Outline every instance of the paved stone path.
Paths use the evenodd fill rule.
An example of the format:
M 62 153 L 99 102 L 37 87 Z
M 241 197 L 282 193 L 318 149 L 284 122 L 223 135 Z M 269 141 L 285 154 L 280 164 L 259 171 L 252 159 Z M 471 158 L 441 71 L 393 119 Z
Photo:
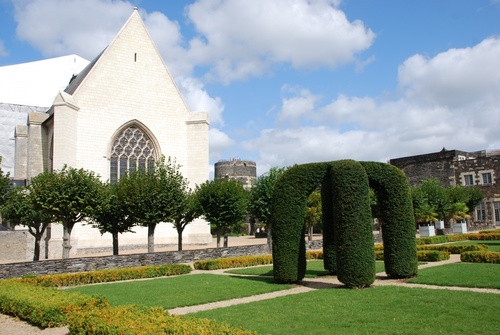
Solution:
M 202 311 L 265 300 L 287 295 L 298 294 L 314 290 L 328 288 L 342 287 L 344 285 L 339 282 L 335 276 L 323 276 L 316 278 L 308 278 L 295 285 L 291 289 L 241 298 L 217 302 L 194 306 L 182 307 L 169 310 L 169 313 L 173 315 L 182 315 Z M 65 335 L 69 334 L 67 327 L 40 329 L 32 326 L 16 318 L 0 314 L 0 335 L 34 335 L 38 334 L 45 335 Z M 379 273 L 373 286 L 400 286 L 444 290 L 470 291 L 483 293 L 500 294 L 500 290 L 494 289 L 487 289 L 456 287 L 437 286 L 407 283 L 403 280 L 396 280 L 388 279 L 386 273 Z M 419 269 L 460 262 L 460 255 L 451 255 L 449 260 L 438 262 L 431 262 L 419 266 Z M 223 275 L 235 275 L 226 273 L 227 269 L 222 270 L 203 271 L 197 270 L 192 271 L 191 274 L 209 273 Z

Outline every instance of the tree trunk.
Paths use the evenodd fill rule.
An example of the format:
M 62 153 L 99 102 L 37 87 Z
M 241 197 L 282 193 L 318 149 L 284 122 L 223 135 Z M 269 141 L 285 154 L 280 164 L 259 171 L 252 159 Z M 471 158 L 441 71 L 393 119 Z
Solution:
M 50 222 L 47 226 L 46 231 L 44 242 L 45 248 L 45 259 L 48 259 L 49 257 L 49 244 L 51 237 L 51 224 Z
M 156 223 L 152 224 L 148 224 L 148 253 L 154 253 L 154 233 L 156 225 Z
M 309 242 L 312 241 L 313 235 L 313 227 L 314 229 L 313 225 L 311 225 L 308 230 L 308 240 Z
M 183 230 L 184 229 L 180 228 L 178 230 L 178 251 L 182 251 L 182 238 Z
M 227 248 L 228 246 L 228 233 L 227 229 L 224 233 L 224 248 Z
M 217 228 L 216 232 L 217 240 L 217 248 L 220 248 L 220 241 L 221 235 L 220 228 Z
M 63 222 L 63 245 L 62 258 L 65 259 L 69 258 L 70 254 L 70 251 L 72 247 L 71 244 L 71 233 L 73 226 L 73 224 L 64 224 Z
M 272 228 L 271 224 L 268 223 L 266 226 L 267 238 L 267 243 L 270 251 L 272 252 Z
M 39 236 L 35 236 L 34 253 L 33 257 L 33 261 L 39 261 L 40 257 L 40 250 L 41 240 L 42 236 L 37 234 Z
M 119 247 L 118 234 L 120 234 L 116 231 L 115 230 L 112 234 L 113 251 L 113 255 L 118 255 L 119 253 Z

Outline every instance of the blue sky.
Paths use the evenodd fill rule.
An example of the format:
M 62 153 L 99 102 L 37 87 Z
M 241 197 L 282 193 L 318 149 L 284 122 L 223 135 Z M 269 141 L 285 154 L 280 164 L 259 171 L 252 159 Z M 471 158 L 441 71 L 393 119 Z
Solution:
M 212 165 L 219 160 L 236 158 L 256 161 L 259 175 L 274 166 L 286 166 L 308 162 L 347 159 L 385 161 L 392 158 L 438 151 L 444 148 L 471 151 L 500 148 L 500 0 L 433 0 L 411 1 L 385 0 L 375 1 L 357 0 L 209 0 L 187 1 L 33 0 L 0 1 L 0 66 L 72 54 L 91 60 L 109 43 L 130 15 L 134 6 L 138 7 L 151 35 L 191 109 L 208 111 L 211 119 L 210 136 L 210 160 Z

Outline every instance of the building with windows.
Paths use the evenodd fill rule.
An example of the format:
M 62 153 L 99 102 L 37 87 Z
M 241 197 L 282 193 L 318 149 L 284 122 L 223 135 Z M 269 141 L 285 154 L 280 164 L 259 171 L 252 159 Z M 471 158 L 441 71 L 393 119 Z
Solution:
M 500 226 L 500 150 L 485 150 L 474 152 L 467 152 L 456 150 L 447 150 L 444 148 L 439 152 L 413 156 L 391 159 L 389 163 L 401 169 L 406 175 L 411 186 L 416 186 L 421 180 L 433 177 L 441 181 L 443 186 L 461 185 L 466 186 L 478 186 L 484 194 L 484 199 L 482 203 L 471 211 L 474 223 L 479 223 Z
M 154 165 L 161 156 L 172 157 L 181 167 L 181 171 L 192 187 L 207 180 L 209 176 L 208 133 L 208 113 L 190 111 L 155 46 L 137 10 L 135 10 L 110 44 L 75 76 L 67 78 L 67 87 L 52 94 L 52 104 L 47 108 L 17 107 L 17 123 L 9 123 L 9 136 L 14 139 L 14 157 L 10 156 L 8 149 L 0 155 L 7 155 L 7 162 L 14 162 L 11 174 L 18 183 L 23 183 L 45 170 L 59 170 L 65 165 L 94 171 L 105 181 L 116 182 L 126 172 Z M 79 225 L 74 228 L 72 235 L 74 242 L 73 253 L 83 253 L 111 246 L 111 236 L 101 236 L 97 230 L 87 225 Z M 200 219 L 187 226 L 184 236 L 185 244 L 203 244 L 212 242 L 209 225 Z M 120 235 L 120 247 L 146 246 L 147 242 L 147 228 L 135 227 L 134 232 Z M 155 233 L 155 243 L 159 245 L 177 244 L 177 233 L 170 223 L 159 224 Z M 52 232 L 50 257 L 60 257 L 60 226 L 54 225 Z

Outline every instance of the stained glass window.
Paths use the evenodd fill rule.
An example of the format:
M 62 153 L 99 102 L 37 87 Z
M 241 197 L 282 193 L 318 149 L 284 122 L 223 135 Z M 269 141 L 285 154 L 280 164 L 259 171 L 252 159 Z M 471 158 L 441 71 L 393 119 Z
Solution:
M 155 148 L 150 138 L 135 126 L 131 126 L 121 131 L 113 142 L 110 159 L 110 183 L 116 183 L 125 173 L 127 171 L 133 172 L 137 169 L 145 168 L 152 169 L 154 168 L 155 160 Z

